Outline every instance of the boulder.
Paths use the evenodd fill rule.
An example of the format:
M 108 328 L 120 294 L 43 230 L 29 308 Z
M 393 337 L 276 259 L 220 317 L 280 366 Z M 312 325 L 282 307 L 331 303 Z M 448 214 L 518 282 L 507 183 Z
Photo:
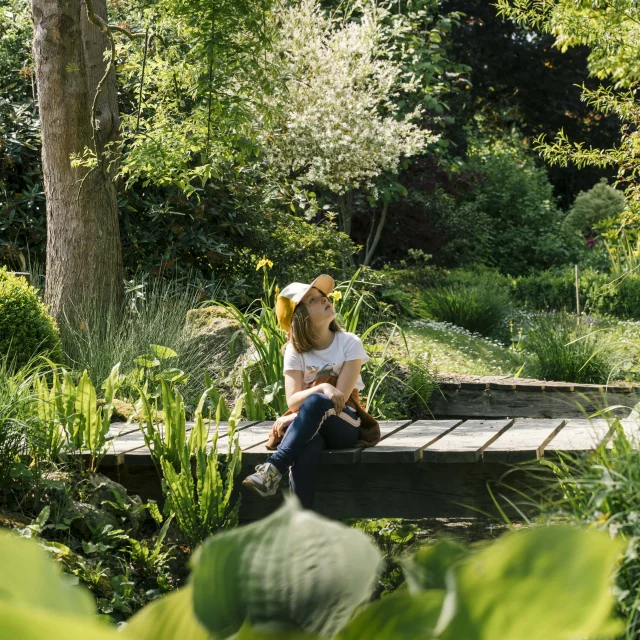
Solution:
M 185 330 L 189 333 L 190 348 L 207 354 L 208 369 L 222 371 L 227 370 L 232 367 L 236 359 L 246 352 L 250 345 L 241 325 L 226 308 L 218 306 L 211 306 L 198 309 L 193 309 L 188 312 L 186 317 Z M 232 338 L 234 343 L 231 348 Z
M 120 524 L 117 519 L 113 514 L 90 503 L 75 501 L 72 500 L 66 511 L 66 515 L 72 519 L 70 526 L 71 532 L 83 539 L 91 539 L 95 532 L 106 525 L 110 525 L 115 529 L 120 528 Z
M 138 495 L 129 495 L 122 485 L 101 474 L 96 473 L 87 476 L 85 488 L 88 503 L 106 514 L 107 519 L 113 518 L 117 523 L 119 518 L 126 516 L 132 528 L 137 531 L 142 525 L 146 517 L 146 512 Z

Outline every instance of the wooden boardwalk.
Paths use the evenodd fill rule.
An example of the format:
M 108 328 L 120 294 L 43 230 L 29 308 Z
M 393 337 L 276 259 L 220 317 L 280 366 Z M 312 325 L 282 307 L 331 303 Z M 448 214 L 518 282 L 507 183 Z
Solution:
M 322 454 L 317 484 L 316 510 L 336 518 L 366 517 L 453 517 L 495 511 L 487 488 L 488 483 L 499 489 L 500 479 L 513 463 L 556 456 L 560 452 L 578 453 L 592 450 L 599 445 L 610 446 L 614 426 L 601 419 L 538 419 L 517 418 L 488 420 L 449 420 L 389 421 L 381 423 L 382 439 L 377 446 L 366 449 L 325 450 Z M 141 433 L 136 425 L 114 424 L 111 429 L 112 442 L 101 469 L 144 498 L 161 499 L 160 484 Z M 240 423 L 239 440 L 242 451 L 243 475 L 247 474 L 271 454 L 265 446 L 273 421 Z M 241 515 L 246 519 L 262 517 L 280 505 L 281 497 L 265 500 L 243 491 Z M 632 442 L 640 441 L 640 424 L 622 419 L 625 432 Z M 533 488 L 531 478 L 512 476 L 508 482 L 524 491 Z M 220 426 L 219 449 L 221 454 L 227 451 L 227 425 L 223 422 Z M 194 423 L 187 423 L 188 431 Z
M 537 419 L 518 418 L 493 420 L 406 420 L 381 422 L 382 441 L 374 447 L 334 450 L 325 450 L 320 461 L 325 464 L 374 464 L 413 463 L 422 460 L 434 463 L 488 462 L 510 463 L 541 458 L 560 451 L 575 453 L 592 450 L 611 438 L 613 426 L 603 419 Z M 104 463 L 108 465 L 119 464 L 145 465 L 152 464 L 150 451 L 146 447 L 142 434 L 136 424 L 113 423 L 109 435 L 111 442 Z M 265 446 L 274 421 L 255 422 L 240 422 L 239 429 L 239 441 L 243 454 L 243 461 L 249 464 L 260 464 L 272 453 Z M 622 424 L 630 440 L 634 441 L 640 438 L 640 423 L 622 419 Z M 221 454 L 227 452 L 227 423 L 220 423 L 218 448 Z M 191 430 L 193 423 L 187 423 L 187 432 Z

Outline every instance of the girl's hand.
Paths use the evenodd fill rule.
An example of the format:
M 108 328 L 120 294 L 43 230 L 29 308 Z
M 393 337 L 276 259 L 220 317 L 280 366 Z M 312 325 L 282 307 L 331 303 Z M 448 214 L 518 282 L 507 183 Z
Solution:
M 344 408 L 346 403 L 346 399 L 344 393 L 334 386 L 328 383 L 324 387 L 323 393 L 329 397 L 332 400 L 336 414 L 337 415 L 341 413 Z
M 283 437 L 286 430 L 289 424 L 294 420 L 298 413 L 294 413 L 284 416 L 280 416 L 274 423 L 272 430 L 272 435 L 275 437 Z

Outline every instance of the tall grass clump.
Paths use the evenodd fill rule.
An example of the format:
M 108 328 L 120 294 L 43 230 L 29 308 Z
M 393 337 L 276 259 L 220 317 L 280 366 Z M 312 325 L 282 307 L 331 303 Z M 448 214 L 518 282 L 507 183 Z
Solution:
M 115 362 L 120 362 L 120 371 L 129 372 L 136 367 L 136 358 L 153 350 L 152 345 L 161 345 L 177 352 L 177 357 L 171 361 L 171 366 L 183 371 L 189 378 L 185 395 L 191 400 L 197 401 L 197 388 L 203 370 L 216 354 L 204 353 L 185 328 L 186 313 L 200 303 L 196 288 L 176 281 L 159 280 L 143 281 L 129 287 L 125 308 L 118 312 L 104 312 L 89 300 L 80 307 L 75 307 L 60 320 L 60 326 L 63 349 L 66 361 L 77 371 L 86 370 L 91 380 L 106 380 Z
M 506 319 L 512 310 L 508 290 L 486 284 L 471 285 L 457 284 L 456 285 L 428 290 L 423 293 L 424 307 L 428 315 L 434 320 L 441 322 L 447 322 L 485 336 L 500 337 L 506 325 Z
M 0 489 L 6 486 L 11 468 L 19 455 L 28 453 L 29 441 L 33 438 L 37 438 L 39 433 L 39 422 L 37 414 L 33 409 L 35 397 L 33 386 L 34 376 L 38 373 L 39 366 L 33 360 L 16 371 L 7 357 L 0 359 Z
M 617 419 L 611 447 L 602 446 L 586 456 L 577 456 L 565 454 L 558 460 L 543 460 L 538 468 L 538 476 L 543 482 L 537 497 L 541 510 L 540 520 L 544 525 L 564 522 L 607 531 L 612 538 L 620 538 L 627 544 L 619 559 L 614 591 L 617 601 L 618 614 L 625 620 L 626 626 L 625 640 L 640 639 L 640 453 L 637 440 L 638 434 L 636 423 L 635 436 L 631 434 L 632 427 L 623 427 Z
M 602 384 L 607 383 L 614 369 L 613 348 L 604 336 L 587 327 L 579 326 L 574 318 L 565 314 L 551 314 L 538 317 L 525 339 L 524 348 L 533 355 L 526 372 L 533 377 L 546 380 Z

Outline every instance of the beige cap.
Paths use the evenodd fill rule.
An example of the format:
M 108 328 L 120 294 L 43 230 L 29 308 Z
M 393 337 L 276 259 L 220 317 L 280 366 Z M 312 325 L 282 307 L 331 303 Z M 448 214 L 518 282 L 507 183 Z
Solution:
M 327 295 L 332 292 L 335 286 L 335 281 L 331 276 L 324 274 L 319 276 L 310 284 L 306 284 L 294 282 L 288 285 L 279 293 L 276 303 L 276 314 L 280 327 L 285 331 L 289 331 L 294 311 L 297 305 L 311 288 L 315 287 Z

